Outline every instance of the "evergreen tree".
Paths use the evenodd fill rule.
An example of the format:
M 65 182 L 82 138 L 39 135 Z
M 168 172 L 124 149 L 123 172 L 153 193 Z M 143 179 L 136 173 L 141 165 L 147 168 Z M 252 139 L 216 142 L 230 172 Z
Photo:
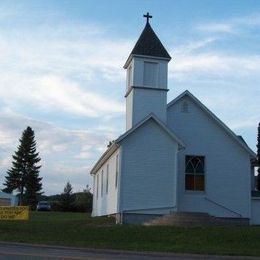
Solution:
M 258 129 L 257 144 L 257 161 L 258 169 L 257 184 L 257 190 L 260 191 L 260 124 L 259 122 Z
M 73 190 L 72 186 L 69 181 L 65 185 L 63 193 L 61 195 L 61 207 L 63 211 L 72 211 L 73 209 L 74 198 L 73 194 Z
M 7 172 L 7 176 L 5 177 L 5 181 L 4 185 L 5 187 L 4 191 L 10 193 L 14 191 L 14 190 L 18 190 L 20 196 L 20 200 L 19 204 L 22 205 L 26 204 L 34 208 L 35 208 L 37 202 L 37 198 L 41 193 L 42 185 L 41 180 L 43 179 L 39 177 L 39 171 L 41 166 L 38 164 L 40 161 L 39 153 L 36 152 L 36 144 L 34 132 L 29 126 L 23 131 L 20 143 L 17 150 L 12 157 L 13 157 L 12 167 Z
M 75 194 L 75 200 L 74 204 L 75 208 L 74 210 L 76 211 L 85 212 L 91 212 L 92 210 L 92 204 L 93 196 L 91 192 L 89 191 L 91 190 L 89 186 L 87 184 L 86 189 L 83 190 L 83 192 L 79 192 Z

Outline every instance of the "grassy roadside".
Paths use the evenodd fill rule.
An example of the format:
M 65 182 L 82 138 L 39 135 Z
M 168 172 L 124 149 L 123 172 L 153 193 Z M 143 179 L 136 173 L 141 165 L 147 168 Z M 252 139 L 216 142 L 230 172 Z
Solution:
M 184 253 L 219 254 L 220 255 L 245 255 L 260 256 L 260 227 L 204 227 L 188 228 L 166 227 L 123 226 L 114 226 L 112 219 L 104 218 L 91 218 L 89 215 L 81 213 L 37 212 L 31 212 L 30 221 L 0 221 L 0 241 L 35 243 L 54 245 L 74 246 L 96 248 L 117 249 L 143 251 L 154 251 Z

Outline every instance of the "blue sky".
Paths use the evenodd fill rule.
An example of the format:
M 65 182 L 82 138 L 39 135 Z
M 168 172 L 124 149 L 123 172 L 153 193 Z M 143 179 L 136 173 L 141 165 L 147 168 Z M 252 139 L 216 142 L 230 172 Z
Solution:
M 187 88 L 237 134 L 242 135 L 252 149 L 255 150 L 257 125 L 259 121 L 260 101 L 260 1 L 238 0 L 195 1 L 175 0 L 89 1 L 65 0 L 25 1 L 0 0 L 0 183 L 0 189 L 7 169 L 11 166 L 11 156 L 16 149 L 22 132 L 28 124 L 34 129 L 42 163 L 43 188 L 46 194 L 60 193 L 69 179 L 76 192 L 92 182 L 89 171 L 109 142 L 125 131 L 125 102 L 124 98 L 125 84 L 125 72 L 122 67 L 146 23 L 142 15 L 148 11 L 153 15 L 151 22 L 152 26 L 172 57 L 169 67 L 169 102 Z

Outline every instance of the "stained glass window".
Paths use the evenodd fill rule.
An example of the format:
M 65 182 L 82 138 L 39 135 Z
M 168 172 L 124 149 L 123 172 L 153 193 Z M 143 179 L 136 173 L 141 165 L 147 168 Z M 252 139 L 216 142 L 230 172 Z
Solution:
M 185 189 L 187 190 L 191 190 L 204 191 L 205 189 L 205 169 L 204 156 L 186 156 L 185 159 Z

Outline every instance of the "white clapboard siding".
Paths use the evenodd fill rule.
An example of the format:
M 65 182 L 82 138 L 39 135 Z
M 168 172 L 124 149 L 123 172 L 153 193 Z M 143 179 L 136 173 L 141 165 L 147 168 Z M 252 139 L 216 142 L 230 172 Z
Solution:
M 174 208 L 176 203 L 176 178 L 177 156 L 176 158 L 178 147 L 177 142 L 173 139 L 156 123 L 152 120 L 149 120 L 141 126 L 125 139 L 121 143 L 122 160 L 121 167 L 120 205 L 120 212 L 126 213 L 127 212 L 150 213 L 159 213 L 169 213 L 169 210 Z M 169 208 L 168 212 L 164 211 L 167 207 Z
M 178 158 L 178 181 L 179 187 L 178 202 L 180 211 L 206 212 L 212 215 L 220 217 L 240 217 L 249 218 L 251 214 L 251 178 L 250 155 L 226 130 L 211 117 L 191 98 L 187 95 L 185 95 L 175 103 L 168 107 L 168 127 L 186 143 L 186 149 L 180 152 Z M 185 191 L 185 155 L 200 155 L 205 156 L 205 192 Z
M 94 176 L 93 187 L 94 187 L 93 194 L 93 205 L 92 216 L 97 216 L 108 215 L 117 213 L 118 191 L 119 183 L 116 184 L 116 171 L 117 155 L 118 157 L 118 165 L 120 165 L 120 149 L 117 149 L 110 157 L 102 166 Z M 120 170 L 118 167 L 118 183 L 119 181 Z M 108 176 L 108 182 L 107 179 L 107 169 L 109 169 Z M 102 178 L 103 179 L 103 186 L 102 184 Z M 103 172 L 103 178 L 101 177 Z

